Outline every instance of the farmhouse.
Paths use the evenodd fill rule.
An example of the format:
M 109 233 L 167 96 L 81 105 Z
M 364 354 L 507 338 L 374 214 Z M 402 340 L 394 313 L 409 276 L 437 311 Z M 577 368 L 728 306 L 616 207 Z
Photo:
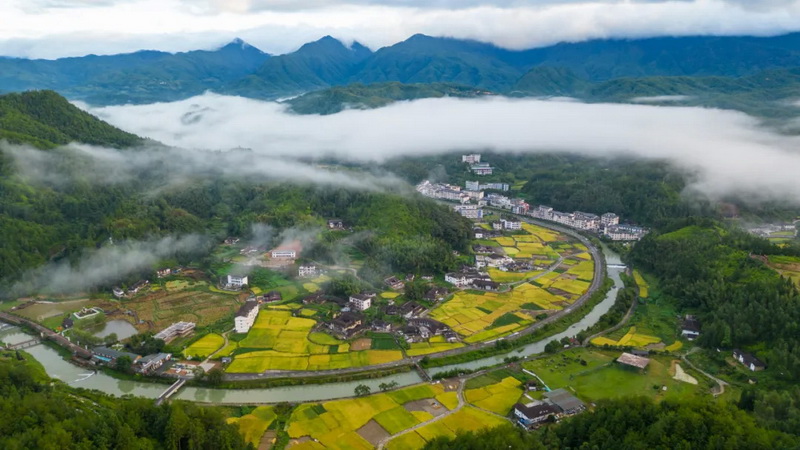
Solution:
M 236 333 L 244 333 L 248 332 L 254 323 L 259 311 L 259 306 L 257 302 L 251 301 L 246 301 L 237 312 L 234 320 Z
M 401 328 L 398 332 L 408 343 L 419 342 L 426 340 L 430 337 L 428 329 L 422 329 L 418 327 L 410 325 L 408 325 Z
M 448 343 L 454 343 L 459 341 L 459 338 L 457 333 L 451 330 L 448 330 L 443 333 L 443 335 L 445 339 Z
M 479 254 L 493 254 L 496 252 L 496 248 L 491 246 L 479 245 L 473 245 L 472 249 L 474 253 Z
M 424 299 L 431 302 L 438 302 L 442 301 L 447 297 L 449 293 L 447 289 L 442 287 L 433 287 L 424 295 Z
M 322 293 L 315 293 L 310 295 L 303 298 L 302 303 L 307 305 L 310 304 L 321 304 L 325 303 L 325 299 Z
M 765 369 L 766 365 L 750 353 L 745 352 L 739 349 L 735 349 L 733 352 L 733 358 L 752 371 L 760 371 Z
M 624 365 L 634 367 L 642 370 L 646 368 L 650 361 L 650 359 L 645 357 L 637 356 L 627 352 L 621 354 L 616 361 Z
M 130 295 L 134 295 L 136 294 L 150 283 L 149 280 L 141 280 L 132 285 L 128 290 L 128 294 Z
M 472 287 L 476 289 L 490 291 L 495 291 L 499 290 L 500 284 L 496 282 L 492 281 L 488 279 L 475 279 L 471 284 Z
M 375 320 L 371 323 L 371 327 L 373 331 L 380 332 L 387 332 L 391 331 L 391 324 L 387 322 L 380 320 Z
M 163 278 L 168 276 L 172 274 L 172 270 L 169 268 L 163 268 L 165 269 L 160 269 L 156 271 L 157 278 Z
M 690 340 L 696 339 L 700 334 L 700 330 L 701 328 L 700 323 L 694 316 L 690 315 L 686 315 L 681 325 L 681 334 Z
M 586 405 L 579 399 L 571 394 L 563 388 L 559 388 L 549 392 L 544 393 L 545 401 L 555 406 L 559 409 L 560 414 L 567 415 L 571 415 L 579 413 L 586 409 Z
M 405 286 L 403 282 L 399 279 L 396 277 L 392 276 L 386 279 L 385 278 L 384 283 L 392 289 L 396 290 L 403 289 Z
M 376 294 L 372 293 L 362 293 L 351 295 L 349 298 L 350 303 L 353 305 L 353 308 L 359 311 L 363 311 L 371 307 L 372 300 L 375 298 Z
M 315 277 L 318 272 L 317 266 L 314 264 L 301 264 L 298 269 L 298 276 L 302 278 L 307 277 Z
M 135 371 L 142 374 L 147 375 L 151 374 L 161 367 L 163 364 L 171 359 L 171 354 L 167 353 L 157 353 L 159 354 L 154 354 L 143 357 L 137 361 L 134 366 Z
M 114 287 L 112 290 L 113 295 L 118 298 L 122 298 L 125 294 L 125 291 L 119 287 Z
M 154 335 L 154 338 L 164 340 L 162 341 L 168 342 L 172 340 L 177 337 L 185 336 L 191 333 L 194 329 L 196 324 L 192 322 L 177 322 L 172 324 L 168 327 L 158 333 Z
M 234 245 L 236 244 L 241 240 L 237 237 L 229 237 L 224 240 L 224 244 L 229 245 Z
M 281 292 L 277 291 L 271 291 L 269 292 L 263 296 L 263 302 L 270 303 L 270 302 L 274 302 L 282 300 L 282 296 Z
M 246 275 L 230 274 L 221 279 L 221 283 L 224 288 L 229 289 L 242 289 L 242 287 L 248 284 L 248 278 Z
M 522 225 L 520 221 L 517 221 L 501 219 L 501 222 L 503 229 L 510 230 L 521 230 L 522 228 L 521 224 Z
M 342 230 L 345 228 L 344 223 L 341 219 L 328 219 L 327 222 L 328 229 L 333 230 Z
M 417 327 L 421 329 L 426 329 L 429 335 L 438 336 L 451 329 L 448 326 L 441 322 L 432 319 L 426 318 L 413 318 L 408 321 L 408 325 Z
M 337 315 L 329 324 L 329 329 L 335 334 L 346 339 L 348 339 L 357 333 L 363 330 L 362 324 L 364 319 L 362 315 L 356 313 L 344 312 Z
M 548 403 L 537 401 L 526 404 L 517 403 L 514 407 L 513 412 L 515 417 L 517 418 L 518 424 L 527 429 L 534 427 L 548 419 L 549 417 L 557 415 L 560 411 L 555 406 Z
M 493 254 L 487 255 L 476 255 L 476 268 L 491 267 L 498 268 L 504 266 L 513 262 L 513 259 L 505 255 Z
M 399 310 L 399 314 L 403 317 L 407 319 L 418 316 L 424 312 L 426 308 L 418 303 L 413 301 L 410 301 L 400 306 Z

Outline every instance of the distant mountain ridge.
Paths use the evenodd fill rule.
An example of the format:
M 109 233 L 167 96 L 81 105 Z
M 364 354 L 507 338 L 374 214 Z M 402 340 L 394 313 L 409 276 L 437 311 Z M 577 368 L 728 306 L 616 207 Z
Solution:
M 261 99 L 274 99 L 352 83 L 450 83 L 503 93 L 527 92 L 532 84 L 548 82 L 553 86 L 559 83 L 564 94 L 575 91 L 582 82 L 596 83 L 623 78 L 660 77 L 745 77 L 764 71 L 800 67 L 800 32 L 772 37 L 725 36 L 663 37 L 640 39 L 610 39 L 558 44 L 546 47 L 515 51 L 476 41 L 415 35 L 406 40 L 373 52 L 357 42 L 349 46 L 329 36 L 303 46 L 295 52 L 272 57 L 238 39 L 215 51 L 197 51 L 174 54 L 150 51 L 110 56 L 90 56 L 49 61 L 6 58 L 0 60 L 0 92 L 34 89 L 53 89 L 68 97 L 102 105 L 176 100 L 199 94 L 206 90 Z

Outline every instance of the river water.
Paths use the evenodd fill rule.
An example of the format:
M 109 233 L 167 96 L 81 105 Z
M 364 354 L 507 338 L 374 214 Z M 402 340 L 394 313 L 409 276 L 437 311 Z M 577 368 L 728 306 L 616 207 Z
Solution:
M 352 396 L 355 387 L 360 384 L 369 385 L 375 393 L 379 384 L 396 381 L 399 387 L 423 382 L 416 372 L 407 372 L 378 379 L 316 385 L 308 385 L 261 389 L 233 389 L 229 390 L 188 387 L 181 389 L 173 398 L 207 403 L 228 404 L 293 402 L 312 402 Z M 133 395 L 148 398 L 157 398 L 167 387 L 167 385 L 123 380 L 119 380 L 107 375 L 83 368 L 66 361 L 54 350 L 43 345 L 38 345 L 25 350 L 40 362 L 51 377 L 62 381 L 74 387 L 98 390 L 113 395 Z M 607 312 L 615 302 L 617 292 L 623 285 L 619 275 L 623 269 L 608 269 L 608 276 L 613 280 L 614 285 L 605 298 L 585 317 L 561 333 L 513 351 L 509 354 L 501 355 L 461 364 L 440 367 L 428 370 L 432 375 L 458 368 L 471 369 L 502 363 L 504 358 L 510 356 L 524 356 L 543 352 L 545 344 L 552 340 L 574 335 L 597 322 L 601 316 Z M 23 333 L 17 328 L 7 328 L 0 331 L 0 341 L 11 344 L 22 342 L 30 339 L 30 335 Z M 602 247 L 607 264 L 621 264 L 619 256 L 608 248 Z

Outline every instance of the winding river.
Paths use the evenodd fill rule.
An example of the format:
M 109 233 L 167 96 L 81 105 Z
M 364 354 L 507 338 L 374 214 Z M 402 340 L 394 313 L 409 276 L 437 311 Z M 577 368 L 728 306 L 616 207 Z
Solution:
M 273 403 L 284 402 L 311 402 L 351 396 L 355 387 L 360 384 L 367 384 L 376 393 L 379 384 L 396 381 L 399 387 L 423 382 L 418 374 L 412 371 L 378 379 L 316 385 L 308 385 L 261 389 L 240 389 L 232 390 L 185 387 L 172 398 L 201 402 L 220 404 Z M 25 350 L 41 363 L 49 375 L 74 387 L 93 389 L 117 396 L 131 395 L 155 399 L 166 389 L 167 385 L 121 380 L 77 366 L 63 359 L 55 350 L 43 345 L 38 345 Z M 607 272 L 614 284 L 605 298 L 582 319 L 569 327 L 566 331 L 545 339 L 514 350 L 509 354 L 490 357 L 466 363 L 440 367 L 428 370 L 434 374 L 458 368 L 471 369 L 502 363 L 504 358 L 510 356 L 525 356 L 543 352 L 545 344 L 551 340 L 574 335 L 596 323 L 614 304 L 617 292 L 623 285 L 619 275 L 623 269 L 608 268 Z M 0 333 L 0 341 L 11 344 L 27 341 L 31 337 L 17 328 L 5 328 Z M 619 256 L 603 245 L 602 249 L 608 265 L 621 264 Z

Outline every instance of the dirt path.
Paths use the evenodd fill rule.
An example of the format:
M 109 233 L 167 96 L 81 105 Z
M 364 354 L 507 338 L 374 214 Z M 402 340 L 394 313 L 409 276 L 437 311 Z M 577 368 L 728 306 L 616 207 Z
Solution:
M 201 364 L 209 363 L 208 362 L 209 360 L 219 352 L 227 347 L 229 342 L 228 338 L 228 334 L 235 330 L 232 329 L 222 333 L 222 337 L 224 338 L 224 342 L 223 346 L 218 349 L 208 356 Z
M 690 367 L 700 373 L 717 383 L 717 392 L 712 391 L 712 395 L 715 397 L 722 395 L 725 391 L 725 386 L 730 384 L 714 376 L 699 368 L 686 358 L 686 356 L 696 352 L 697 346 L 687 353 L 687 355 L 682 355 L 680 359 Z

